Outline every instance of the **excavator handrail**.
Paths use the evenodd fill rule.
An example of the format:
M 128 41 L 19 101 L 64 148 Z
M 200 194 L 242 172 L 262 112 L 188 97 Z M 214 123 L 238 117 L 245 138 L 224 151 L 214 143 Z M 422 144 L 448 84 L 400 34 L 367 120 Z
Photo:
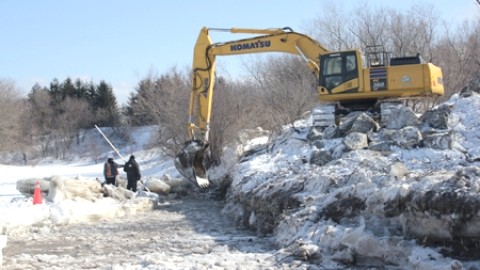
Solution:
M 233 33 L 254 34 L 270 34 L 283 33 L 286 31 L 294 32 L 291 27 L 275 28 L 264 29 L 248 28 L 203 28 L 207 30 L 207 31 L 228 32 Z

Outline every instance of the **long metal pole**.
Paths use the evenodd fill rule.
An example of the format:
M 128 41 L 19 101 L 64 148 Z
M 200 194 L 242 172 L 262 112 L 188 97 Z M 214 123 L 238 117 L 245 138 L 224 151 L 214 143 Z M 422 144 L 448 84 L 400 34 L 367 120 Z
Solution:
M 96 124 L 95 126 L 96 128 L 104 138 L 109 144 L 112 148 L 125 163 L 126 161 L 125 159 L 120 153 L 114 146 L 106 136 L 100 129 Z
M 125 159 L 120 153 L 114 146 L 106 136 L 99 128 L 96 124 L 95 126 L 96 128 L 104 138 L 109 144 L 112 148 L 120 157 L 125 163 L 126 161 Z M 146 187 L 147 182 L 143 182 L 141 179 L 140 181 L 142 184 L 138 190 L 139 191 L 147 190 L 149 192 L 151 191 Z

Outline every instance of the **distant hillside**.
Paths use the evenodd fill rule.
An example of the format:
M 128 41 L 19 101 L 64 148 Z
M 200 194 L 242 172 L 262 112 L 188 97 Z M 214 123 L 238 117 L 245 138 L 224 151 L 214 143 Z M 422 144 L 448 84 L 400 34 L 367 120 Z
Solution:
M 62 145 L 65 141 L 52 139 L 53 136 L 41 140 L 36 147 L 25 151 L 19 149 L 18 151 L 6 152 L 0 154 L 0 163 L 5 164 L 26 165 L 33 165 L 41 163 L 57 161 L 79 161 L 81 160 L 97 162 L 103 162 L 107 157 L 120 158 L 96 128 L 80 130 L 67 146 Z M 145 126 L 141 127 L 130 127 L 126 128 L 122 127 L 117 128 L 103 127 L 100 128 L 110 141 L 123 157 L 127 158 L 132 153 L 150 148 L 155 148 L 155 138 L 158 131 L 158 126 Z

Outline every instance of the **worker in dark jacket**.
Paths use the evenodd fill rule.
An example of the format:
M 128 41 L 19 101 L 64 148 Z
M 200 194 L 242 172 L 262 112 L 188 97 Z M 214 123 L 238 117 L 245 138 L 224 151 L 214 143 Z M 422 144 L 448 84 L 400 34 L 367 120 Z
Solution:
M 117 185 L 116 184 L 116 177 L 119 175 L 118 168 L 123 166 L 118 164 L 115 162 L 114 162 L 113 158 L 108 158 L 106 163 L 104 165 L 104 170 L 105 184 Z
M 124 168 L 125 173 L 126 171 L 128 183 L 127 185 L 127 189 L 132 191 L 135 192 L 137 191 L 137 181 L 140 180 L 141 176 L 139 166 L 135 159 L 135 155 L 131 155 L 128 161 L 125 163 Z

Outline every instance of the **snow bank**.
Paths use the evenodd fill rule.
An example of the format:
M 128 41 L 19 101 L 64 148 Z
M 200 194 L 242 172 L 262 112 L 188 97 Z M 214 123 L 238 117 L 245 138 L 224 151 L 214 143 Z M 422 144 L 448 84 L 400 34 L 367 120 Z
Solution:
M 54 176 L 50 178 L 45 178 L 40 181 L 48 184 L 46 199 L 43 204 L 39 204 L 33 205 L 32 198 L 26 198 L 21 200 L 17 200 L 3 206 L 0 210 L 0 234 L 7 235 L 15 235 L 28 233 L 44 225 L 53 224 L 66 224 L 92 222 L 126 216 L 152 210 L 158 204 L 158 197 L 153 197 L 143 193 L 137 196 L 132 192 L 120 187 L 116 187 L 107 185 L 103 189 L 99 182 L 92 178 L 72 178 L 66 177 Z M 32 178 L 25 180 L 21 180 L 16 184 L 24 190 L 29 190 L 33 182 Z M 109 191 L 112 196 L 108 197 L 103 196 Z
M 480 244 L 480 206 L 478 162 L 473 151 L 467 151 L 480 145 L 480 118 L 471 113 L 480 110 L 480 96 L 473 94 L 468 97 L 455 96 L 450 101 L 419 118 L 404 108 L 389 107 L 392 116 L 390 120 L 409 119 L 400 123 L 383 122 L 375 125 L 363 115 L 355 115 L 336 128 L 327 128 L 322 131 L 314 130 L 305 124 L 296 126 L 302 128 L 302 132 L 287 131 L 269 145 L 268 150 L 250 154 L 234 167 L 232 182 L 227 194 L 227 202 L 223 212 L 232 216 L 239 225 L 255 230 L 259 234 L 274 234 L 277 244 L 287 253 L 294 257 L 321 263 L 322 266 L 335 268 L 353 265 L 368 267 L 391 267 L 400 266 L 404 269 L 458 269 L 472 265 L 480 265 L 480 261 L 472 262 L 455 260 L 469 255 Z

